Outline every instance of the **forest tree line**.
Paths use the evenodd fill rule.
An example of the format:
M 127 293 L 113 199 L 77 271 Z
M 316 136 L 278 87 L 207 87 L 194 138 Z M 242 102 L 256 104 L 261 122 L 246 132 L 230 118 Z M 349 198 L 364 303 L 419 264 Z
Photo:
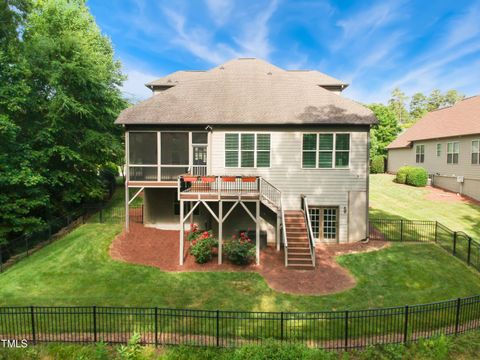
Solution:
M 83 0 L 1 0 L 0 5 L 0 244 L 20 233 L 27 233 L 45 226 L 49 219 L 65 215 L 74 209 L 88 202 L 95 202 L 104 199 L 123 160 L 122 129 L 113 123 L 120 111 L 127 106 L 120 89 L 123 79 L 119 62 L 115 60 L 110 40 L 102 34 Z

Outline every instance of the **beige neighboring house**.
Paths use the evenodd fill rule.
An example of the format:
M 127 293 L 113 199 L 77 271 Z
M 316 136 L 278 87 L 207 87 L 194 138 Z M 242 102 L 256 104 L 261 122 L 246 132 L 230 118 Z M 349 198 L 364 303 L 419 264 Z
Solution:
M 403 165 L 420 166 L 426 169 L 431 176 L 433 185 L 480 200 L 480 96 L 474 96 L 460 101 L 453 106 L 430 112 L 410 128 L 403 133 L 388 146 L 388 172 L 395 173 Z
M 127 210 L 129 201 L 128 189 L 135 188 L 144 193 L 144 224 L 162 229 L 182 229 L 193 221 L 205 229 L 213 229 L 219 240 L 219 260 L 221 264 L 223 240 L 246 230 L 256 243 L 258 264 L 261 248 L 270 244 L 284 250 L 286 266 L 314 267 L 314 246 L 320 242 L 352 242 L 366 239 L 368 235 L 368 217 L 369 131 L 376 118 L 369 109 L 340 95 L 347 84 L 317 71 L 310 70 L 292 71 L 282 69 L 262 60 L 251 58 L 233 59 L 208 71 L 179 71 L 145 85 L 154 92 L 150 98 L 123 111 L 115 123 L 124 125 L 126 142 Z M 179 262 L 183 263 L 184 233 L 179 232 L 180 247 Z

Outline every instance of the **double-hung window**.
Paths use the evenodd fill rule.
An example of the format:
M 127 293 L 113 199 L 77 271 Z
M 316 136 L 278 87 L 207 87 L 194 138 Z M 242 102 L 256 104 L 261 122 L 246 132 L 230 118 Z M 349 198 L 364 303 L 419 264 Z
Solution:
M 349 168 L 350 148 L 350 134 L 346 133 L 309 133 L 303 134 L 302 153 L 302 168 L 321 168 L 325 169 L 338 168 Z
M 438 143 L 436 145 L 436 156 L 439 157 L 441 156 L 442 144 Z
M 447 164 L 458 164 L 459 154 L 459 142 L 451 142 L 447 143 Z
M 473 142 L 472 140 L 472 144 L 471 163 L 474 164 L 480 164 L 480 140 L 474 140 Z
M 425 151 L 425 145 L 421 144 L 423 145 L 416 145 L 416 163 L 424 163 Z
M 263 167 L 270 167 L 270 156 L 271 138 L 270 134 L 260 133 L 225 133 L 225 167 L 240 167 L 244 168 Z

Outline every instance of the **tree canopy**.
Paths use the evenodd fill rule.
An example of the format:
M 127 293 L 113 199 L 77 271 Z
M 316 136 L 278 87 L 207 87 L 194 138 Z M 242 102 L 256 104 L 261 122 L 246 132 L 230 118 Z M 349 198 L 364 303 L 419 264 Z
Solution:
M 101 199 L 105 196 L 105 188 L 100 175 L 106 168 L 113 168 L 122 161 L 121 129 L 113 124 L 115 118 L 126 105 L 119 90 L 123 79 L 119 62 L 115 60 L 111 43 L 100 31 L 83 0 L 8 0 L 0 5 L 2 28 L 0 43 L 0 153 L 0 241 L 13 233 L 28 231 L 40 225 L 51 217 L 60 215 L 85 202 Z

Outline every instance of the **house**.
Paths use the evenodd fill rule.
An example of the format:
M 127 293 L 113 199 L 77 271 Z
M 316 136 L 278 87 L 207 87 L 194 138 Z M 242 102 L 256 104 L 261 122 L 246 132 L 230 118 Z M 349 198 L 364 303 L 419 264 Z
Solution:
M 179 71 L 145 85 L 153 91 L 152 97 L 123 111 L 115 122 L 124 126 L 126 143 L 126 203 L 128 216 L 129 188 L 137 188 L 144 193 L 144 225 L 166 229 L 181 229 L 193 221 L 206 229 L 213 229 L 219 239 L 225 240 L 246 230 L 256 242 L 256 259 L 259 264 L 261 247 L 274 243 L 279 251 L 283 245 L 286 266 L 310 267 L 314 266 L 314 245 L 319 242 L 352 242 L 367 239 L 368 221 L 369 128 L 377 120 L 369 109 L 339 94 L 348 84 L 316 71 L 292 71 L 282 69 L 262 60 L 251 58 L 233 59 L 208 71 Z M 180 230 L 180 265 L 184 258 L 184 232 Z M 220 241 L 218 262 L 222 263 L 222 241 Z
M 434 185 L 444 189 L 462 194 L 480 200 L 480 96 L 474 96 L 463 100 L 450 107 L 444 108 L 427 113 L 423 118 L 402 134 L 388 146 L 388 172 L 394 173 L 403 165 L 420 166 L 426 169 L 431 176 Z

